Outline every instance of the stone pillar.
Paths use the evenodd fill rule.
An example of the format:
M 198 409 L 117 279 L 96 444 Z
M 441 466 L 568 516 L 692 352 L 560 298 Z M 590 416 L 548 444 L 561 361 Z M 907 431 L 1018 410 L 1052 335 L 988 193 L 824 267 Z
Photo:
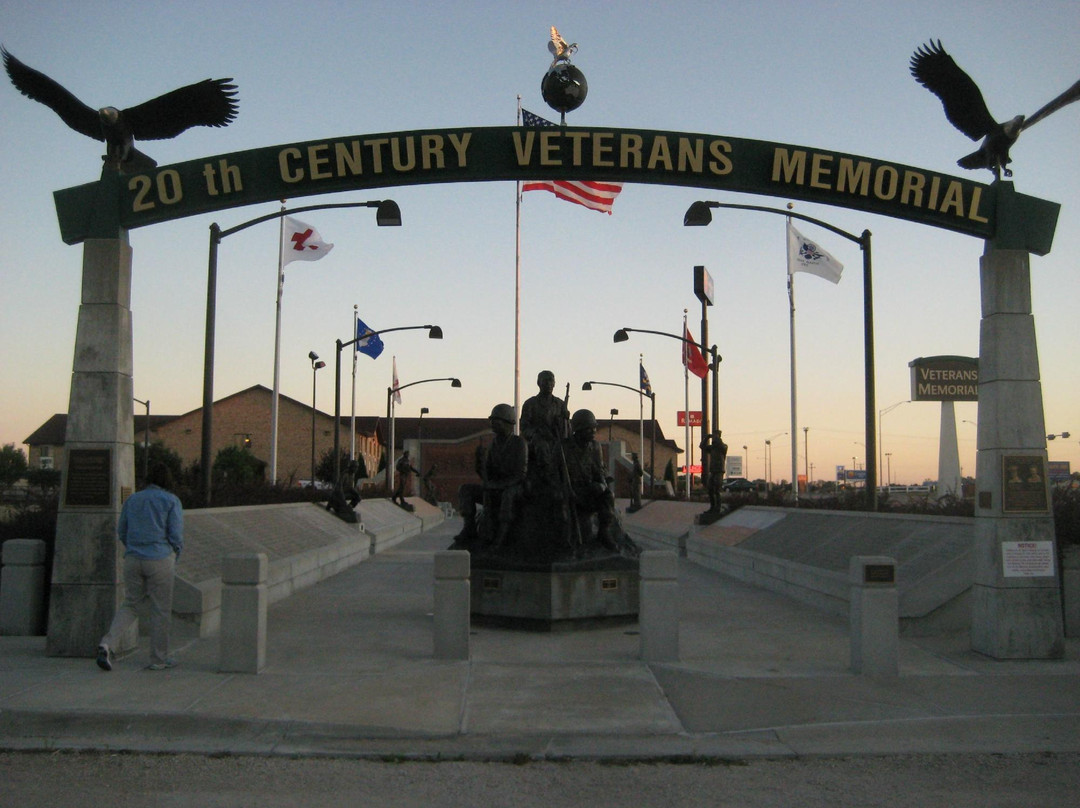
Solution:
M 226 556 L 223 561 L 222 580 L 219 671 L 258 674 L 265 667 L 267 638 L 267 620 L 268 592 L 267 588 L 268 558 L 264 553 L 243 553 Z
M 940 422 L 937 497 L 949 495 L 962 498 L 962 481 L 958 447 L 954 401 L 942 401 Z
M 435 553 L 434 579 L 434 652 L 436 658 L 468 660 L 470 655 L 471 606 L 470 583 L 470 554 L 465 551 L 444 551 Z
M 972 595 L 972 649 L 995 658 L 1061 658 L 1064 654 L 1062 614 L 1054 546 L 1055 535 L 1047 475 L 1045 429 L 1034 320 L 1031 309 L 1029 253 L 1019 250 L 994 250 L 989 243 L 981 261 L 982 316 L 980 334 L 976 516 L 976 562 Z
M 895 560 L 887 557 L 865 556 L 851 558 L 849 566 L 850 597 L 849 612 L 852 673 L 879 676 L 896 676 L 899 672 L 899 610 Z
M 0 573 L 0 635 L 19 636 L 36 636 L 44 633 L 45 571 L 44 565 L 46 554 L 45 541 L 31 539 L 11 539 L 3 543 L 2 558 L 3 569 Z
M 54 656 L 92 657 L 123 597 L 122 570 L 122 546 L 117 542 L 115 529 L 122 503 L 135 487 L 132 364 L 132 329 L 130 308 L 131 250 L 123 230 L 116 239 L 89 239 L 84 243 L 81 300 L 75 344 L 50 595 L 47 653 Z M 115 648 L 119 654 L 131 648 Z
M 675 553 L 666 551 L 644 551 L 640 557 L 640 574 L 641 578 L 639 619 L 641 658 L 647 662 L 670 662 L 679 660 L 678 570 L 678 557 Z

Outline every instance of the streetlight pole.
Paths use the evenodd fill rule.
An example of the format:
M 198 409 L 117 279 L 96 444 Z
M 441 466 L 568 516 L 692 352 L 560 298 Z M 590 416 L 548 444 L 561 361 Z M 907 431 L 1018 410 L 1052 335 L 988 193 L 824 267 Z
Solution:
M 364 339 L 368 339 L 374 336 L 397 331 L 427 329 L 429 339 L 443 339 L 443 333 L 441 327 L 429 324 L 425 325 L 398 327 L 376 331 L 370 331 L 345 342 L 336 339 L 335 366 L 335 402 L 334 425 L 334 486 L 338 486 L 340 479 L 340 417 L 341 355 L 342 349 L 350 346 Z
M 421 407 L 418 420 L 417 429 L 417 437 L 418 449 L 417 464 L 418 468 L 423 469 L 422 458 L 422 422 L 424 414 L 429 414 L 430 411 L 428 407 Z
M 442 377 L 422 380 L 396 387 L 387 387 L 387 393 L 386 416 L 389 427 L 388 438 L 387 463 L 386 468 L 387 489 L 390 493 L 394 483 L 394 450 L 395 446 L 394 429 L 394 418 L 392 404 L 394 393 L 415 385 L 432 382 L 445 381 L 451 382 L 451 387 L 458 388 L 462 386 L 460 380 L 454 377 Z
M 883 445 L 883 432 L 882 423 L 883 415 L 888 413 L 902 405 L 910 402 L 910 400 L 902 400 L 879 411 L 878 420 L 878 441 L 879 462 L 881 462 Z
M 744 444 L 742 447 L 744 451 L 744 463 L 743 472 L 747 480 L 752 480 L 749 471 L 749 459 L 748 446 Z
M 145 436 L 143 440 L 143 485 L 146 485 L 146 477 L 150 470 L 150 400 L 140 401 L 137 399 L 132 399 L 136 404 L 143 404 L 146 408 L 146 421 L 143 426 L 143 433 Z M 1065 436 L 1069 436 L 1066 431 Z
M 787 435 L 787 432 L 781 432 L 771 436 L 765 440 L 765 448 L 766 458 L 765 456 L 767 480 L 766 481 L 766 496 L 768 495 L 772 478 L 772 449 L 771 451 L 772 440 L 778 437 Z
M 809 427 L 805 425 L 803 429 L 804 433 L 804 472 L 806 477 L 807 493 L 809 495 L 810 483 L 810 475 L 808 453 L 808 435 Z
M 583 383 L 582 391 L 591 391 L 593 385 L 599 385 L 619 387 L 638 394 L 640 406 L 643 402 L 644 398 L 649 397 L 651 404 L 652 431 L 650 453 L 650 490 L 654 496 L 655 477 L 655 454 L 656 432 L 655 403 L 655 393 L 645 391 L 641 389 L 622 384 L 590 380 Z M 639 442 L 643 442 L 644 438 L 643 423 L 639 427 Z M 639 419 L 643 421 L 643 408 L 639 406 Z M 644 446 L 640 445 L 638 450 L 644 455 Z
M 213 385 L 216 318 L 216 297 L 218 246 L 224 238 L 254 225 L 296 213 L 315 210 L 359 207 L 376 208 L 377 226 L 401 226 L 401 215 L 399 207 L 393 200 L 372 200 L 358 203 L 336 203 L 304 206 L 290 210 L 284 209 L 250 220 L 224 230 L 215 222 L 210 225 L 204 358 L 202 424 L 200 467 L 203 506 L 208 507 L 211 503 L 211 477 L 213 434 Z
M 313 490 L 316 488 L 316 452 L 315 448 L 316 436 L 316 377 L 317 371 L 325 366 L 325 362 L 320 360 L 317 354 L 313 351 L 309 351 L 309 357 L 311 364 L 313 373 L 312 386 L 312 410 L 311 433 L 311 471 L 310 484 Z
M 687 345 L 693 345 L 699 348 L 703 354 L 708 353 L 713 357 L 710 365 L 713 375 L 713 385 L 712 389 L 714 418 L 718 427 L 718 379 L 719 365 L 723 358 L 718 353 L 715 343 L 711 348 L 707 348 L 704 343 L 696 343 L 682 336 L 660 331 L 624 327 L 614 332 L 613 341 L 617 343 L 627 341 L 629 333 L 636 332 L 663 336 L 677 340 Z M 702 432 L 705 433 L 708 402 L 703 399 L 702 408 Z M 690 464 L 687 460 L 687 489 L 689 497 Z M 691 451 L 691 447 L 687 446 L 688 458 Z M 706 388 L 703 384 L 703 393 Z
M 876 434 L 873 416 L 876 408 L 873 313 L 871 233 L 868 229 L 858 236 L 821 220 L 792 211 L 753 205 L 748 205 L 710 201 L 696 201 L 690 206 L 684 215 L 684 226 L 705 226 L 712 222 L 711 208 L 720 208 L 755 211 L 795 218 L 815 224 L 859 245 L 863 256 L 864 362 L 864 427 L 867 450 L 868 511 L 877 511 L 877 483 Z

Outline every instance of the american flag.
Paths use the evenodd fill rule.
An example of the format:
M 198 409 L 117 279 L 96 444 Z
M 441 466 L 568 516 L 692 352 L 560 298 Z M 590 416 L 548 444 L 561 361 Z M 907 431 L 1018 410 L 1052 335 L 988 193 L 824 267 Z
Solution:
M 613 202 L 622 189 L 622 183 L 611 183 L 594 181 L 538 180 L 523 182 L 522 191 L 542 190 L 552 192 L 556 197 L 611 215 Z M 522 108 L 522 126 L 535 127 L 552 127 L 557 125 Z

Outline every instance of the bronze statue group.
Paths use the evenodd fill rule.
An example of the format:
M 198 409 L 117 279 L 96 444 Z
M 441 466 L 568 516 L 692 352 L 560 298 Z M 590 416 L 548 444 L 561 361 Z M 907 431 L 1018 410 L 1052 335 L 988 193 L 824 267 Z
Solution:
M 546 369 L 537 376 L 538 393 L 522 404 L 519 435 L 514 434 L 514 409 L 508 404 L 497 404 L 491 412 L 492 443 L 477 450 L 476 469 L 481 482 L 463 485 L 459 491 L 459 508 L 465 523 L 451 548 L 465 549 L 476 554 L 522 562 L 578 561 L 614 556 L 636 557 L 640 550 L 623 531 L 615 507 L 614 495 L 595 436 L 598 422 L 592 412 L 582 408 L 569 415 L 568 399 L 554 396 L 555 375 Z

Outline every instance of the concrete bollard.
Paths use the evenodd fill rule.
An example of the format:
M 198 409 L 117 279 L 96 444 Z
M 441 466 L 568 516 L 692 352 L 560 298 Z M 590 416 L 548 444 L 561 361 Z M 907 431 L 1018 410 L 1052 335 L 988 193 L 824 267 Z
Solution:
M 1071 638 L 1080 637 L 1080 546 L 1072 545 L 1063 549 L 1062 556 L 1062 587 L 1065 636 Z
M 219 668 L 220 672 L 258 673 L 264 668 L 266 656 L 268 592 L 267 588 L 268 558 L 264 553 L 231 554 L 223 558 L 220 630 L 220 655 Z
M 878 676 L 895 676 L 899 674 L 899 607 L 896 583 L 896 562 L 892 558 L 876 556 L 851 557 L 849 569 L 851 667 L 854 674 Z
M 44 602 L 46 581 L 45 567 L 46 547 L 44 541 L 32 539 L 10 539 L 3 543 L 2 558 L 3 569 L 0 573 L 0 635 L 15 636 L 36 636 L 45 634 Z
M 470 615 L 471 611 L 470 578 L 470 554 L 465 551 L 444 551 L 435 553 L 434 580 L 434 656 L 439 659 L 470 659 Z
M 678 558 L 676 553 L 667 551 L 644 551 L 640 557 L 640 599 L 639 603 L 640 651 L 641 658 L 648 662 L 664 662 L 677 661 L 679 656 L 678 577 Z

